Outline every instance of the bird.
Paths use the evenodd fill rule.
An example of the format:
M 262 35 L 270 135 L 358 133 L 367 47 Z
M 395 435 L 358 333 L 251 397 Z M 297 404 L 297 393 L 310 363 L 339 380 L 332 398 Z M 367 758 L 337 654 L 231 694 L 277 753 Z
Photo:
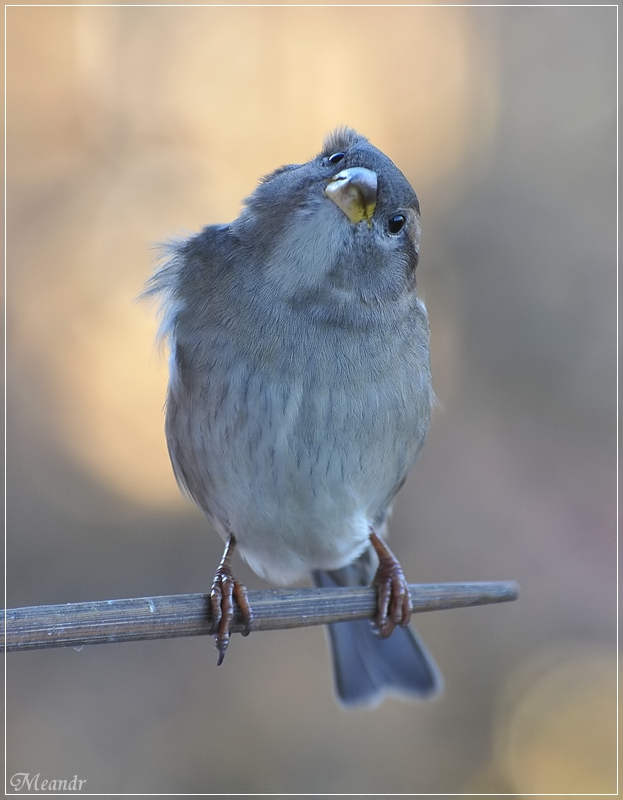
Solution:
M 376 585 L 378 598 L 375 618 L 328 625 L 337 700 L 345 707 L 374 707 L 387 695 L 413 701 L 438 695 L 444 683 L 437 665 L 410 624 L 410 594 L 401 564 L 385 542 L 393 500 L 412 469 L 426 437 L 435 400 L 430 372 L 428 315 L 416 289 L 421 223 L 419 200 L 407 178 L 386 155 L 355 129 L 343 125 L 326 136 L 321 151 L 308 162 L 283 165 L 261 179 L 232 223 L 208 225 L 196 234 L 168 242 L 143 295 L 160 300 L 160 339 L 169 343 L 169 368 L 165 429 L 170 460 L 179 486 L 202 511 L 226 544 L 209 595 L 219 665 L 228 646 L 234 609 L 238 605 L 249 633 L 253 614 L 246 587 L 233 577 L 232 554 L 237 550 L 256 574 L 275 584 L 288 585 L 310 575 L 317 587 Z

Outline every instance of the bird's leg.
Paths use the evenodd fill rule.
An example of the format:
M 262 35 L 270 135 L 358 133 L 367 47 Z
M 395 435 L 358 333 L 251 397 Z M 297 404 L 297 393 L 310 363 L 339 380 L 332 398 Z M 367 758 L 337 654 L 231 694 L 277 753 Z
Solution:
M 229 642 L 231 625 L 234 614 L 234 597 L 237 601 L 246 624 L 246 628 L 242 635 L 248 635 L 253 619 L 253 615 L 249 602 L 246 587 L 234 579 L 231 567 L 231 560 L 236 541 L 234 535 L 230 534 L 227 541 L 221 561 L 216 571 L 212 585 L 210 595 L 211 610 L 213 622 L 211 634 L 215 636 L 217 649 L 219 653 L 217 665 L 222 664 Z
M 398 624 L 404 626 L 409 624 L 411 610 L 410 605 L 411 600 L 408 585 L 400 563 L 382 539 L 371 529 L 370 536 L 371 543 L 379 559 L 379 564 L 373 582 L 378 589 L 377 612 L 374 621 L 374 627 L 381 638 L 389 637 Z

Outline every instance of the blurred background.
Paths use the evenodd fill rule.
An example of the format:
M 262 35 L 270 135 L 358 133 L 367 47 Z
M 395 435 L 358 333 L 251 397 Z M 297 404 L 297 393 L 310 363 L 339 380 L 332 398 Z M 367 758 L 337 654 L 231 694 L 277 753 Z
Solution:
M 261 175 L 284 163 L 306 161 L 320 149 L 324 135 L 339 124 L 355 126 L 393 159 L 415 185 L 424 214 L 419 286 L 431 316 L 433 372 L 440 405 L 419 463 L 396 503 L 390 541 L 412 582 L 517 579 L 523 593 L 514 604 L 423 614 L 415 620 L 447 679 L 443 698 L 416 706 L 388 700 L 375 711 L 343 712 L 334 702 L 324 632 L 319 628 L 235 637 L 219 669 L 212 640 L 199 638 L 12 654 L 7 662 L 7 771 L 86 780 L 85 790 L 97 793 L 342 793 L 583 794 L 615 792 L 616 588 L 615 360 L 616 306 L 616 7 L 11 7 L 7 8 L 8 606 L 208 591 L 222 544 L 195 508 L 180 496 L 168 462 L 162 426 L 167 363 L 154 344 L 154 310 L 136 302 L 164 239 L 234 218 Z M 236 575 L 254 589 L 266 586 L 237 558 Z

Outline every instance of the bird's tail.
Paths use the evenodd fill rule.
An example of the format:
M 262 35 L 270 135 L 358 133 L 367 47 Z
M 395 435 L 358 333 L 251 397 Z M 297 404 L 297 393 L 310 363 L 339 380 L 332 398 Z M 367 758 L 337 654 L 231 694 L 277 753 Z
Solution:
M 442 691 L 443 680 L 439 669 L 412 627 L 397 627 L 388 638 L 382 639 L 375 633 L 369 620 L 357 620 L 350 622 L 333 623 L 327 626 L 332 654 L 336 690 L 339 700 L 347 707 L 377 705 L 386 693 L 406 699 L 419 700 L 430 698 Z M 312 573 L 315 586 L 328 587 L 368 584 L 370 553 L 365 553 L 363 557 L 352 565 L 335 571 L 325 571 L 317 570 Z

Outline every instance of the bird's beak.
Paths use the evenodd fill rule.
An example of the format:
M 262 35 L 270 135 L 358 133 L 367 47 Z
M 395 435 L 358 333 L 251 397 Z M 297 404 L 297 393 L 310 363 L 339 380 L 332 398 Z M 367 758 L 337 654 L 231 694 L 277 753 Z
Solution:
M 378 181 L 376 172 L 360 167 L 353 167 L 341 171 L 331 179 L 325 190 L 325 194 L 336 204 L 352 223 L 356 224 L 365 219 L 371 228 L 371 219 L 377 203 L 377 187 Z

